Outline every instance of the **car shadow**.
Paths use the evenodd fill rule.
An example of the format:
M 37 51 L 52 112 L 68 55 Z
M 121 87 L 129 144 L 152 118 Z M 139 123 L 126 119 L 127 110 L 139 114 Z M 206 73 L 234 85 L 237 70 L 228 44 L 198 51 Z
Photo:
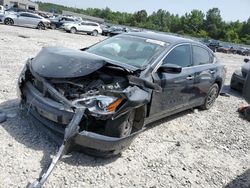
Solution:
M 243 173 L 235 178 L 235 179 L 230 182 L 225 186 L 223 187 L 226 188 L 250 188 L 250 169 L 247 170 Z
M 232 89 L 231 89 L 230 85 L 224 85 L 221 92 L 224 93 L 229 94 L 229 95 L 243 99 L 242 93 L 239 91 Z
M 8 117 L 6 121 L 0 124 L 1 127 L 19 143 L 26 146 L 26 147 L 36 151 L 43 151 L 43 156 L 40 162 L 40 166 L 45 171 L 50 164 L 52 159 L 51 156 L 55 156 L 58 150 L 60 145 L 51 136 L 48 132 L 44 132 L 45 129 L 41 128 L 39 123 L 35 122 L 28 114 L 27 116 L 27 111 L 20 107 L 19 99 L 15 99 L 4 102 L 0 104 L 0 112 L 6 113 Z M 114 162 L 118 157 L 109 158 L 109 159 L 102 158 L 98 158 L 86 155 L 83 153 L 75 152 L 71 152 L 71 153 L 63 157 L 62 161 L 69 164 L 77 166 L 79 165 L 88 166 L 103 166 L 110 163 Z M 44 172 L 42 170 L 41 174 Z
M 143 131 L 146 131 L 160 125 L 164 123 L 169 122 L 173 120 L 186 115 L 191 113 L 195 113 L 193 111 L 193 109 L 196 109 L 194 108 L 192 109 L 190 109 L 177 113 L 163 118 L 147 124 L 145 126 L 145 130 Z

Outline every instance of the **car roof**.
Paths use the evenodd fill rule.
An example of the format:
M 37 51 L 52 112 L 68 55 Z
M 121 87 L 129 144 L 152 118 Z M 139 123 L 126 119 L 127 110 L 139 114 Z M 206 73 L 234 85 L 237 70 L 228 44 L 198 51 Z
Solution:
M 22 11 L 17 13 L 22 14 L 23 14 L 23 13 L 36 16 L 41 17 L 41 16 L 35 13 L 25 12 L 26 11 Z
M 171 35 L 167 34 L 158 33 L 154 32 L 129 32 L 131 33 L 127 33 L 126 35 L 130 35 L 140 37 L 147 38 L 155 40 L 161 41 L 172 44 L 175 43 L 188 42 L 197 43 L 199 42 L 194 41 L 194 40 L 181 37 Z
M 100 23 L 90 21 L 84 20 L 80 21 L 82 24 L 82 22 L 87 23 L 91 23 L 100 25 L 98 24 Z

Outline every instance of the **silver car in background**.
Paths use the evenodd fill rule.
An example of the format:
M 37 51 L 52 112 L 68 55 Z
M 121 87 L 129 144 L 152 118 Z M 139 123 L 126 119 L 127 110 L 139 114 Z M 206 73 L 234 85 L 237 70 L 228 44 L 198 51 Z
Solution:
M 27 12 L 19 12 L 15 13 L 9 13 L 5 14 L 4 19 L 4 24 L 9 25 L 17 25 L 22 26 L 35 28 L 40 29 L 44 29 L 48 28 L 50 24 L 50 20 L 44 18 L 36 14 L 31 13 Z

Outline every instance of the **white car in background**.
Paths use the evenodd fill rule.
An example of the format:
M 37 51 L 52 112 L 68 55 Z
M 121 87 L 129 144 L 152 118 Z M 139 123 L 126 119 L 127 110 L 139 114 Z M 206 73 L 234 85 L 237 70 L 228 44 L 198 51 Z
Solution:
M 3 21 L 5 8 L 1 5 L 0 6 L 0 22 L 2 22 Z
M 15 13 L 11 13 L 5 14 L 4 19 L 3 21 L 5 25 L 15 25 L 29 27 L 40 29 L 44 29 L 43 30 L 49 27 L 50 23 L 50 20 L 46 19 L 41 16 L 40 16 L 37 14 L 35 14 L 27 12 L 19 12 Z
M 102 33 L 102 30 L 99 24 L 94 22 L 84 21 L 80 22 L 68 23 L 66 23 L 61 27 L 66 31 L 74 34 L 78 32 L 84 32 L 90 35 L 97 36 L 97 35 Z

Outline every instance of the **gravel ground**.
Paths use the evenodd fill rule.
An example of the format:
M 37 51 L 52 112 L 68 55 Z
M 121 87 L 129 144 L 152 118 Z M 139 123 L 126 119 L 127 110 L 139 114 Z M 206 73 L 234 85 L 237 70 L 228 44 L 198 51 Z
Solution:
M 217 54 L 218 58 L 225 63 L 228 69 L 227 79 L 224 89 L 231 97 L 219 97 L 214 107 L 208 111 L 190 110 L 157 122 L 152 125 L 134 141 L 128 150 L 124 151 L 120 157 L 109 159 L 99 159 L 75 152 L 68 156 L 65 156 L 55 169 L 44 187 L 225 187 L 250 187 L 250 123 L 240 117 L 236 111 L 239 106 L 246 104 L 239 93 L 229 89 L 229 83 L 232 72 L 243 64 L 244 57 L 236 55 Z M 17 78 L 27 58 L 35 56 L 43 46 L 54 45 L 64 46 L 77 49 L 87 46 L 104 39 L 103 37 L 93 37 L 85 35 L 74 35 L 53 30 L 42 31 L 25 28 L 0 25 L 0 110 L 7 112 L 8 120 L 0 125 L 0 187 L 24 187 L 38 177 L 41 170 L 49 165 L 50 157 L 54 157 L 58 147 L 46 134 L 32 124 L 31 120 L 17 108 L 16 89 Z M 169 141 L 180 141 L 179 146 Z

